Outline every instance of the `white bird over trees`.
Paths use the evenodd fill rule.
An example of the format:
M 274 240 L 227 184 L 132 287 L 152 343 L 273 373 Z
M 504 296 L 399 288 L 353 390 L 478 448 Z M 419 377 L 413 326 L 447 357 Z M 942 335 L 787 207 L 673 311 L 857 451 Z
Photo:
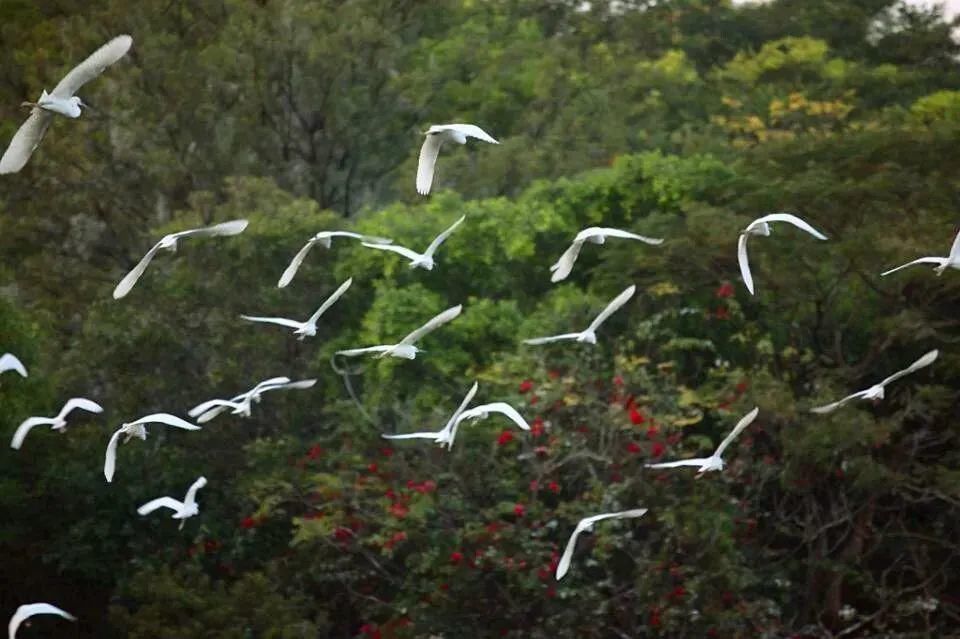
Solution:
M 571 333 L 539 338 L 524 339 L 524 343 L 532 345 L 537 345 L 565 340 L 574 340 L 578 342 L 583 342 L 591 344 L 596 344 L 596 336 L 595 331 L 615 312 L 625 304 L 634 294 L 636 289 L 636 285 L 631 285 L 610 302 L 607 306 L 593 321 L 584 331 L 577 333 Z
M 451 226 L 436 237 L 422 254 L 401 246 L 390 244 L 382 244 L 362 243 L 366 247 L 395 252 L 410 260 L 410 267 L 413 268 L 419 267 L 428 270 L 432 270 L 435 264 L 433 257 L 434 254 L 439 247 L 454 231 L 464 220 L 465 217 L 464 215 Z
M 653 245 L 660 245 L 664 239 L 650 238 L 614 228 L 590 227 L 581 231 L 576 235 L 572 244 L 561 256 L 557 262 L 550 267 L 552 283 L 564 280 L 570 273 L 578 257 L 583 244 L 587 242 L 604 245 L 607 238 L 620 238 L 636 240 Z
M 193 237 L 233 236 L 243 232 L 248 224 L 247 220 L 240 219 L 222 223 L 207 227 L 187 230 L 166 235 L 149 250 L 140 261 L 118 284 L 113 292 L 114 299 L 119 299 L 125 296 L 134 286 L 158 251 L 165 249 L 176 252 L 179 239 Z
M 8 639 L 15 639 L 18 628 L 24 621 L 33 616 L 42 614 L 57 615 L 71 621 L 76 621 L 77 617 L 59 608 L 48 603 L 33 603 L 19 606 L 11 618 L 8 625 Z
M 11 448 L 19 449 L 30 430 L 36 426 L 43 425 L 49 425 L 54 431 L 65 432 L 67 415 L 74 409 L 79 409 L 94 413 L 101 413 L 104 409 L 97 403 L 85 398 L 71 398 L 65 404 L 57 415 L 51 418 L 43 417 L 31 417 L 23 421 L 15 432 L 11 444 Z
M 252 403 L 261 401 L 262 394 L 268 391 L 290 389 L 307 389 L 313 387 L 316 383 L 317 379 L 308 379 L 296 381 L 292 381 L 287 377 L 275 377 L 259 383 L 255 387 L 228 400 L 218 399 L 209 400 L 196 406 L 189 411 L 188 415 L 201 424 L 208 422 L 226 410 L 231 408 L 233 414 L 237 414 L 243 417 L 250 417 Z
M 464 411 L 454 420 L 450 437 L 448 443 L 448 449 L 451 448 L 459 426 L 463 422 L 469 420 L 473 421 L 485 419 L 492 413 L 499 413 L 504 415 L 512 421 L 521 429 L 526 431 L 530 431 L 530 426 L 514 407 L 504 402 L 496 402 L 477 406 Z
M 689 459 L 671 462 L 651 464 L 644 464 L 649 468 L 671 468 L 687 466 L 699 466 L 698 475 L 710 471 L 721 471 L 724 467 L 722 455 L 725 450 L 736 437 L 756 419 L 760 408 L 756 407 L 744 416 L 722 442 L 710 457 Z
M 854 400 L 863 399 L 876 401 L 883 400 L 885 393 L 884 389 L 886 385 L 933 363 L 938 358 L 938 350 L 932 350 L 925 354 L 908 367 L 893 374 L 878 383 L 865 390 L 860 391 L 833 403 L 810 409 L 815 413 L 822 414 L 829 413 Z
M 10 353 L 4 353 L 0 358 L 0 374 L 11 370 L 19 373 L 22 377 L 26 378 L 28 374 L 26 369 L 22 362 L 14 355 Z
M 174 511 L 172 518 L 181 520 L 179 529 L 183 528 L 186 519 L 199 514 L 199 509 L 196 499 L 196 494 L 198 490 L 206 485 L 207 481 L 202 475 L 190 486 L 186 494 L 183 503 L 171 497 L 166 496 L 155 499 L 139 507 L 137 511 L 141 516 L 145 516 L 162 507 L 168 508 Z
M 882 273 L 881 276 L 885 276 L 905 268 L 918 264 L 936 264 L 934 271 L 940 277 L 947 268 L 960 269 L 960 232 L 958 232 L 951 247 L 948 257 L 922 257 Z
M 579 521 L 574 531 L 570 537 L 557 566 L 555 576 L 557 580 L 562 579 L 568 571 L 579 535 L 586 531 L 592 531 L 593 527 L 596 522 L 609 519 L 638 518 L 643 516 L 649 509 L 634 509 L 618 512 L 601 514 L 585 518 Z
M 286 287 L 292 280 L 302 264 L 306 256 L 316 243 L 330 249 L 332 238 L 337 237 L 353 238 L 369 244 L 391 244 L 393 240 L 374 236 L 370 236 L 352 232 L 342 231 L 324 231 L 316 234 L 306 243 L 294 257 L 283 273 L 277 285 L 280 289 Z
M 456 410 L 448 420 L 444 428 L 439 431 L 433 432 L 419 432 L 388 435 L 385 434 L 381 436 L 386 439 L 430 439 L 441 446 L 447 445 L 448 449 L 452 447 L 453 439 L 455 436 L 455 428 L 457 420 L 463 413 L 467 406 L 473 399 L 478 389 L 478 383 L 474 382 Z
M 754 285 L 747 254 L 747 239 L 752 235 L 767 236 L 771 234 L 771 222 L 785 222 L 789 223 L 821 240 L 827 240 L 828 238 L 815 229 L 805 221 L 796 216 L 786 213 L 776 213 L 760 217 L 749 224 L 741 233 L 738 240 L 738 259 L 744 283 L 751 294 L 754 294 Z
M 125 434 L 124 444 L 134 437 L 145 441 L 147 437 L 146 424 L 157 423 L 187 430 L 200 430 L 200 427 L 175 416 L 165 413 L 158 413 L 149 415 L 132 422 L 122 424 L 120 428 L 111 436 L 106 451 L 104 469 L 104 475 L 107 482 L 112 482 L 115 470 L 117 449 L 120 436 Z
M 448 309 L 437 315 L 423 325 L 406 336 L 396 344 L 382 345 L 337 351 L 336 354 L 351 357 L 371 353 L 378 353 L 377 358 L 389 356 L 414 360 L 417 354 L 422 351 L 414 344 L 420 339 L 440 326 L 454 319 L 461 313 L 462 304 Z
M 420 151 L 416 181 L 417 192 L 422 195 L 426 195 L 430 192 L 434 175 L 435 166 L 440 149 L 444 142 L 448 141 L 463 145 L 466 144 L 468 138 L 472 137 L 493 144 L 499 144 L 499 142 L 479 127 L 471 124 L 448 124 L 444 125 L 433 125 L 425 133 L 425 139 Z
M 311 337 L 316 335 L 317 323 L 318 319 L 345 293 L 352 283 L 352 278 L 348 278 L 343 284 L 330 295 L 314 313 L 306 321 L 301 322 L 284 318 L 251 316 L 241 315 L 243 319 L 256 322 L 271 323 L 293 328 L 295 333 L 301 341 L 309 336 Z
M 81 115 L 81 107 L 87 107 L 80 98 L 74 95 L 83 85 L 99 76 L 103 71 L 124 56 L 132 45 L 132 38 L 128 35 L 122 35 L 114 38 L 102 46 L 69 72 L 55 87 L 49 94 L 44 89 L 37 103 L 25 102 L 20 106 L 32 108 L 31 114 L 15 134 L 0 161 L 0 174 L 15 173 L 23 168 L 42 139 L 52 120 L 54 113 L 74 119 Z

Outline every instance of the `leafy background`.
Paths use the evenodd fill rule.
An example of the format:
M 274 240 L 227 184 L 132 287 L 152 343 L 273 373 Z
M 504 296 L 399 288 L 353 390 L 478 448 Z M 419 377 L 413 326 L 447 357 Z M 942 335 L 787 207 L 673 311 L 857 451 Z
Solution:
M 105 415 L 76 420 L 65 437 L 36 430 L 21 451 L 0 451 L 0 611 L 48 600 L 80 616 L 78 624 L 39 618 L 18 636 L 210 638 L 389 637 L 949 637 L 960 627 L 960 505 L 958 278 L 917 269 L 880 279 L 879 272 L 915 257 L 947 251 L 957 225 L 960 125 L 959 52 L 943 14 L 886 0 L 785 0 L 735 7 L 725 0 L 581 1 L 359 0 L 344 2 L 143 0 L 27 1 L 0 2 L 0 139 L 8 140 L 24 116 L 17 108 L 111 36 L 128 31 L 136 40 L 130 55 L 82 92 L 97 110 L 54 126 L 24 172 L 4 178 L 0 198 L 0 347 L 23 358 L 31 376 L 0 378 L 0 404 L 8 435 L 26 415 L 54 413 L 68 396 L 87 395 L 106 406 Z M 116 482 L 105 484 L 100 466 L 108 435 L 121 422 L 160 410 L 178 414 L 211 397 L 230 396 L 274 375 L 319 378 L 315 389 L 268 395 L 248 421 L 224 416 L 195 434 L 159 429 L 121 449 Z M 440 248 L 436 270 L 413 272 L 398 259 L 345 241 L 313 251 L 289 289 L 274 286 L 290 258 L 319 229 L 356 229 L 419 247 L 464 213 L 468 222 Z M 450 454 L 424 442 L 386 443 L 380 433 L 439 428 L 475 379 L 479 401 L 509 401 L 534 425 L 524 434 L 493 418 L 464 429 Z M 344 378 L 330 368 L 334 350 L 397 338 L 436 312 L 461 302 L 465 313 L 425 341 L 426 354 L 411 362 L 364 360 Z M 421 132 L 429 123 L 476 121 L 503 143 L 445 149 L 431 197 L 416 197 L 412 184 Z M 111 300 L 114 285 L 162 233 L 241 217 L 252 223 L 238 238 L 185 242 L 176 256 L 160 255 L 127 299 Z M 734 259 L 737 232 L 761 213 L 784 210 L 800 214 L 831 237 L 819 243 L 785 226 L 751 244 L 757 296 L 747 296 Z M 761 417 L 729 450 L 727 470 L 699 480 L 684 472 L 650 472 L 643 463 L 706 452 L 755 404 Z M 569 280 L 551 286 L 548 268 L 580 228 L 600 223 L 667 239 L 659 248 L 624 241 L 586 247 Z M 870 384 L 933 348 L 942 353 L 933 367 L 891 386 L 884 402 L 817 417 L 806 409 Z M 579 327 L 631 282 L 639 293 L 602 328 L 597 346 L 523 347 L 520 338 Z M 305 317 L 344 279 L 355 282 L 308 341 L 237 319 L 241 312 Z M 208 477 L 197 516 L 181 532 L 165 517 L 139 518 L 134 509 L 159 494 L 180 495 L 200 473 Z M 651 509 L 642 520 L 606 523 L 581 539 L 569 577 L 557 584 L 551 575 L 567 537 L 583 515 L 635 507 Z

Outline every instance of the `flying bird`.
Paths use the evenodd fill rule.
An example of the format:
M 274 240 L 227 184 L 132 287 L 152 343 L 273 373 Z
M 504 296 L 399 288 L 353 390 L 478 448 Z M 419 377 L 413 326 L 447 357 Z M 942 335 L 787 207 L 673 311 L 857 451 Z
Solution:
M 242 318 L 250 321 L 277 324 L 295 329 L 294 333 L 301 341 L 309 336 L 311 337 L 316 335 L 317 323 L 318 319 L 345 293 L 352 283 L 352 278 L 348 278 L 341 286 L 332 293 L 314 313 L 305 322 L 300 322 L 284 318 L 264 317 L 241 315 Z
M 585 518 L 579 521 L 574 531 L 570 537 L 558 564 L 556 569 L 555 578 L 558 580 L 562 579 L 568 571 L 577 540 L 580 534 L 586 531 L 592 531 L 593 527 L 596 522 L 609 519 L 638 518 L 643 516 L 649 509 L 634 509 L 618 512 L 601 514 Z
M 636 285 L 631 285 L 610 302 L 607 306 L 593 321 L 584 331 L 577 333 L 571 333 L 539 338 L 525 339 L 524 343 L 532 345 L 537 345 L 565 340 L 574 340 L 578 342 L 583 342 L 591 344 L 596 344 L 596 336 L 595 332 L 601 325 L 605 321 L 615 312 L 623 306 L 634 294 L 636 289 Z
M 128 35 L 122 35 L 112 39 L 71 70 L 55 87 L 49 94 L 44 89 L 37 103 L 23 102 L 21 106 L 31 108 L 31 114 L 15 134 L 0 161 L 0 174 L 15 173 L 23 168 L 42 139 L 52 120 L 54 112 L 75 120 L 81 115 L 81 107 L 87 107 L 80 98 L 74 95 L 83 85 L 99 76 L 103 71 L 124 56 L 132 45 L 132 38 Z
M 821 240 L 829 239 L 819 232 L 802 219 L 791 214 L 783 213 L 776 213 L 761 217 L 753 221 L 741 232 L 738 242 L 738 259 L 744 283 L 751 294 L 754 294 L 754 285 L 747 254 L 747 240 L 750 235 L 767 236 L 771 234 L 770 222 L 785 222 L 789 223 Z
M 208 422 L 226 410 L 231 409 L 233 414 L 237 414 L 243 417 L 250 417 L 252 403 L 259 403 L 263 393 L 274 390 L 295 389 L 307 389 L 313 387 L 316 383 L 317 379 L 308 379 L 296 381 L 292 381 L 287 377 L 275 377 L 260 383 L 250 390 L 236 396 L 229 400 L 217 399 L 209 400 L 196 406 L 189 411 L 188 415 L 201 424 Z
M 10 353 L 4 353 L 0 358 L 0 374 L 11 370 L 18 373 L 25 378 L 28 376 L 27 370 L 20 360 L 14 355 Z
M 495 402 L 477 406 L 464 411 L 454 420 L 452 430 L 448 443 L 448 448 L 452 448 L 452 443 L 456 436 L 457 430 L 460 424 L 465 421 L 469 420 L 473 421 L 485 419 L 492 413 L 499 413 L 505 416 L 512 421 L 522 430 L 529 431 L 531 427 L 513 406 L 504 402 Z
M 395 344 L 383 345 L 337 351 L 337 354 L 350 357 L 371 353 L 378 353 L 377 358 L 389 356 L 414 360 L 417 354 L 422 351 L 414 343 L 440 326 L 454 319 L 461 313 L 462 305 L 457 305 L 446 310 L 434 317 L 425 324 L 404 337 L 401 341 Z
M 713 454 L 707 458 L 696 458 L 670 462 L 651 464 L 644 464 L 649 468 L 672 468 L 686 466 L 694 466 L 699 467 L 698 476 L 705 472 L 712 471 L 721 471 L 724 467 L 724 462 L 722 458 L 722 454 L 732 441 L 748 426 L 754 421 L 758 414 L 760 408 L 756 407 L 738 422 L 734 428 L 721 443 Z
M 382 437 L 386 439 L 430 439 L 441 446 L 447 445 L 448 449 L 452 447 L 453 440 L 456 432 L 456 424 L 458 419 L 463 413 L 467 406 L 473 399 L 478 389 L 478 383 L 474 382 L 472 386 L 461 402 L 459 406 L 447 422 L 442 430 L 434 432 L 419 432 L 389 435 L 383 434 Z
M 390 239 L 344 231 L 324 231 L 316 234 L 306 243 L 294 257 L 283 273 L 277 285 L 280 289 L 286 287 L 292 280 L 299 269 L 306 256 L 316 243 L 330 249 L 332 238 L 343 237 L 357 239 L 369 244 L 388 244 L 393 243 Z
M 189 488 L 183 502 L 181 502 L 171 497 L 166 496 L 155 499 L 139 507 L 137 511 L 141 516 L 145 516 L 162 507 L 168 508 L 174 511 L 172 518 L 182 520 L 178 529 L 183 529 L 186 519 L 199 514 L 199 508 L 196 502 L 196 494 L 198 490 L 206 485 L 207 481 L 202 475 Z
M 114 299 L 119 299 L 127 295 L 146 269 L 157 252 L 164 248 L 175 253 L 179 239 L 190 237 L 233 236 L 243 232 L 248 224 L 247 220 L 235 220 L 207 227 L 183 231 L 166 235 L 148 251 L 138 264 L 120 281 L 113 292 Z
M 584 243 L 589 242 L 603 245 L 608 237 L 638 240 L 653 245 L 660 245 L 664 239 L 650 238 L 614 228 L 590 227 L 581 231 L 576 235 L 572 244 L 561 256 L 557 262 L 550 267 L 552 283 L 564 280 L 570 273 Z
M 430 244 L 424 253 L 418 253 L 410 249 L 404 247 L 391 244 L 375 244 L 364 242 L 364 246 L 371 248 L 395 252 L 410 260 L 410 267 L 413 268 L 419 267 L 428 270 L 432 270 L 435 264 L 433 257 L 434 253 L 447 238 L 464 220 L 466 216 L 463 216 L 451 226 L 436 237 Z
M 947 268 L 960 269 L 960 232 L 958 232 L 951 247 L 948 257 L 922 257 L 895 268 L 889 270 L 882 273 L 881 276 L 885 276 L 916 264 L 922 264 L 926 263 L 937 264 L 933 271 L 940 277 Z
M 425 132 L 425 139 L 420 151 L 416 182 L 417 192 L 422 195 L 427 195 L 431 189 L 436 161 L 439 153 L 440 148 L 445 141 L 449 141 L 465 145 L 469 136 L 492 144 L 500 143 L 476 125 L 468 124 L 448 124 L 446 125 L 433 125 Z
M 71 398 L 65 404 L 57 415 L 51 418 L 41 417 L 31 417 L 23 421 L 17 429 L 11 442 L 11 448 L 19 449 L 30 430 L 36 426 L 43 425 L 49 425 L 54 431 L 65 432 L 67 414 L 75 409 L 79 409 L 94 413 L 101 413 L 104 409 L 97 403 L 85 398 Z
M 8 625 L 8 639 L 15 639 L 18 628 L 24 621 L 33 616 L 44 614 L 58 615 L 70 621 L 76 621 L 77 617 L 59 608 L 48 603 L 34 603 L 19 606 L 11 618 Z
M 810 409 L 815 413 L 822 414 L 829 413 L 854 400 L 863 399 L 878 401 L 883 399 L 885 395 L 884 386 L 931 364 L 938 358 L 938 350 L 934 349 L 925 354 L 908 367 L 893 374 L 878 383 L 865 390 L 860 391 L 833 403 Z
M 149 415 L 132 422 L 122 424 L 120 428 L 110 437 L 106 451 L 104 469 L 104 475 L 107 482 L 111 482 L 115 471 L 117 447 L 121 435 L 125 435 L 124 444 L 134 437 L 145 441 L 147 437 L 146 424 L 157 423 L 188 430 L 200 430 L 200 427 L 175 416 L 165 413 L 158 413 Z

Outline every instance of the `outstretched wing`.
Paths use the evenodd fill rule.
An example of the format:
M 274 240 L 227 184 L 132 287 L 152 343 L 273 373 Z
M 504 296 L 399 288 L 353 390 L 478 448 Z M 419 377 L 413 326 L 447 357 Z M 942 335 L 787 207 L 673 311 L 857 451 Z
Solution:
M 942 265 L 948 261 L 948 258 L 932 257 L 922 257 L 902 265 L 881 273 L 881 277 L 885 276 L 917 264 L 933 264 Z
M 337 355 L 342 355 L 348 357 L 358 356 L 369 353 L 383 353 L 389 351 L 394 346 L 381 345 L 368 347 L 352 349 L 342 350 L 336 352 Z
M 387 435 L 389 434 L 382 434 L 381 437 L 387 439 L 416 439 L 421 438 L 435 440 L 444 432 L 442 430 L 437 432 L 421 432 Z
M 293 258 L 288 266 L 282 274 L 277 284 L 278 288 L 284 288 L 290 283 L 297 272 L 306 256 L 318 240 L 310 239 Z
M 121 35 L 112 39 L 98 49 L 70 71 L 56 86 L 51 93 L 54 97 L 63 99 L 71 97 L 85 84 L 98 76 L 108 67 L 115 63 L 126 54 L 132 45 L 132 38 L 128 35 Z
M 879 385 L 884 386 L 902 377 L 912 373 L 933 363 L 938 358 L 938 350 L 935 349 L 925 354 L 907 368 L 897 372 L 883 380 Z
M 190 411 L 188 415 L 196 420 L 198 424 L 204 424 L 210 421 L 228 409 L 237 410 L 243 406 L 243 403 L 226 400 L 214 399 L 216 400 L 210 400 L 199 405 Z
M 19 606 L 10 620 L 8 626 L 8 639 L 14 639 L 17 631 L 22 622 L 30 617 L 41 614 L 49 614 L 58 615 L 72 621 L 76 621 L 77 617 L 57 607 L 47 603 L 34 603 Z
M 115 470 L 117 449 L 119 438 L 124 431 L 122 427 L 116 431 L 111 437 L 106 450 L 104 468 L 104 475 L 108 483 L 112 482 Z
M 187 430 L 200 430 L 201 428 L 178 417 L 165 413 L 158 413 L 146 416 L 130 423 L 132 425 L 136 424 L 155 423 L 159 423 Z
M 307 320 L 306 324 L 316 324 L 317 320 L 349 289 L 352 283 L 352 278 L 348 278 L 345 282 L 338 287 L 323 303 L 313 315 Z
M 955 262 L 960 260 L 960 232 L 958 232 L 951 247 L 950 251 L 948 255 L 950 260 Z
M 655 245 L 662 244 L 664 240 L 661 238 L 652 238 L 619 229 L 607 227 L 599 227 L 594 230 L 599 234 L 608 237 L 614 237 L 641 241 L 648 244 Z
M 754 285 L 748 259 L 747 248 L 747 241 L 749 236 L 747 233 L 743 233 L 739 236 L 737 254 L 742 277 L 745 285 L 750 293 L 754 295 Z
M 794 215 L 786 213 L 775 213 L 760 217 L 750 225 L 773 222 L 785 222 L 791 224 L 821 240 L 827 240 L 827 237 L 815 229 L 805 221 Z
M 97 403 L 85 398 L 70 398 L 65 404 L 60 412 L 60 418 L 66 418 L 69 413 L 76 409 L 84 410 L 93 413 L 103 413 L 103 408 Z
M 216 225 L 183 231 L 175 234 L 178 238 L 195 237 L 226 236 L 233 236 L 241 233 L 248 227 L 248 221 L 244 219 L 239 219 L 217 224 Z
M 426 195 L 430 193 L 434 174 L 435 166 L 439 151 L 443 141 L 441 135 L 427 134 L 420 151 L 418 165 L 416 180 L 416 189 L 419 194 Z
M 583 531 L 591 529 L 594 523 L 608 519 L 631 518 L 642 517 L 649 509 L 631 509 L 625 511 L 596 515 L 582 519 L 577 525 L 574 532 L 571 536 L 557 566 L 555 577 L 559 581 L 568 571 L 577 539 Z
M 478 126 L 472 124 L 458 123 L 432 126 L 430 130 L 441 130 L 456 131 L 468 137 L 472 137 L 493 144 L 499 144 L 499 142 Z
M 2 157 L 0 157 L 0 174 L 16 173 L 24 167 L 43 138 L 52 120 L 52 114 L 44 109 L 34 108 L 28 118 L 15 133 Z
M 41 417 L 30 417 L 22 422 L 14 433 L 11 443 L 11 448 L 19 450 L 26 436 L 32 428 L 41 425 L 49 425 L 54 423 L 53 419 Z
M 634 294 L 636 289 L 636 285 L 631 285 L 609 303 L 605 309 L 595 318 L 586 331 L 596 331 L 604 321 L 606 321 L 611 315 L 622 307 Z
M 176 513 L 180 512 L 184 505 L 184 504 L 175 499 L 168 496 L 164 496 L 153 500 L 139 507 L 137 511 L 141 516 L 149 514 L 158 509 L 164 507 L 171 509 Z
M 741 418 L 735 427 L 720 444 L 713 456 L 721 457 L 724 451 L 737 436 L 755 420 L 759 412 L 759 408 L 756 407 Z
M 701 467 L 709 460 L 706 458 L 694 458 L 692 459 L 688 459 L 669 462 L 664 462 L 652 464 L 644 464 L 645 467 L 657 469 L 664 468 L 672 468 L 690 466 Z
M 261 390 L 267 391 L 270 390 L 293 389 L 307 389 L 313 387 L 318 380 L 314 378 L 312 379 L 308 379 L 290 382 L 265 387 Z
M 556 263 L 549 268 L 552 271 L 551 282 L 558 282 L 564 280 L 570 273 L 578 257 L 583 244 L 583 241 L 574 241 L 561 256 Z
M 419 259 L 423 256 L 408 248 L 396 245 L 390 245 L 362 242 L 362 245 L 371 248 L 395 252 L 412 261 Z
M 190 486 L 185 496 L 184 505 L 194 504 L 196 501 L 196 494 L 199 489 L 204 487 L 207 483 L 206 477 L 201 476 Z
M 297 321 L 284 318 L 254 316 L 240 315 L 241 318 L 249 321 L 275 324 L 291 328 L 298 329 L 302 327 L 303 323 Z
M 574 340 L 580 337 L 581 333 L 568 333 L 552 336 L 526 339 L 522 342 L 530 345 L 538 345 L 567 340 Z
M 867 390 L 863 390 L 850 395 L 832 403 L 822 406 L 812 408 L 811 411 L 818 414 L 824 414 L 832 412 L 851 401 L 864 397 L 868 392 Z
M 455 438 L 461 415 L 469 404 L 473 399 L 478 390 L 478 382 L 475 381 L 462 400 L 458 407 L 448 420 L 444 428 L 440 433 L 448 432 L 449 435 L 446 440 L 448 450 L 452 449 L 452 445 Z
M 496 402 L 475 407 L 465 412 L 460 419 L 467 419 L 479 416 L 484 413 L 495 412 L 505 415 L 519 427 L 523 430 L 530 431 L 530 426 L 514 407 L 504 402 Z M 471 417 L 466 417 L 469 412 Z
M 428 257 L 432 257 L 435 252 L 438 248 L 456 229 L 465 219 L 465 214 L 453 224 L 450 227 L 434 238 L 424 253 L 424 256 Z
M 27 370 L 19 359 L 14 355 L 10 353 L 4 353 L 0 358 L 0 373 L 12 370 L 18 373 L 25 378 L 28 376 Z
M 140 261 L 118 284 L 113 292 L 113 299 L 119 299 L 126 296 L 141 276 L 153 258 L 160 248 L 159 242 L 148 251 Z
M 408 345 L 413 344 L 421 338 L 434 330 L 440 326 L 456 318 L 462 312 L 462 305 L 458 305 L 447 309 L 431 319 L 425 324 L 404 337 L 397 345 Z

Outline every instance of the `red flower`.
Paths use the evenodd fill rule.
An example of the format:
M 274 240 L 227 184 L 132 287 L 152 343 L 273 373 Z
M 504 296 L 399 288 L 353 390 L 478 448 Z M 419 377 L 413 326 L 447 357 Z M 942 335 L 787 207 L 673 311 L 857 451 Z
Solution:
M 381 454 L 385 457 L 391 457 L 394 453 L 393 449 L 388 447 L 385 447 L 380 450 Z
M 530 406 L 531 405 L 536 405 L 539 401 L 539 396 L 535 394 L 531 394 L 529 401 Z
M 749 385 L 747 381 L 742 381 L 737 384 L 735 388 L 737 393 L 742 394 L 748 389 Z
M 240 526 L 245 529 L 252 529 L 258 525 L 258 521 L 254 518 L 250 516 L 248 516 L 241 520 Z
M 519 517 L 523 517 L 525 513 L 525 506 L 519 503 L 514 506 L 513 511 L 515 515 Z
M 534 437 L 538 437 L 544 433 L 545 429 L 542 418 L 538 416 L 534 421 L 531 426 L 531 432 Z
M 458 551 L 451 552 L 450 559 L 451 563 L 455 565 L 459 564 L 463 559 L 464 557 L 462 553 Z
M 439 589 L 443 591 L 448 591 L 449 589 L 449 584 L 445 583 L 441 583 L 439 586 Z
M 728 298 L 734 296 L 734 288 L 732 284 L 728 282 L 724 282 L 715 292 L 716 297 L 723 299 L 724 298 Z
M 618 375 L 614 377 L 613 382 L 616 386 L 623 386 L 624 382 L 622 376 Z
M 514 440 L 514 436 L 511 430 L 507 430 L 502 431 L 497 440 L 497 443 L 500 447 L 507 444 Z
M 637 454 L 637 453 L 641 452 L 641 448 L 638 443 L 632 441 L 627 444 L 627 451 L 633 454 Z
M 525 393 L 529 391 L 533 388 L 533 383 L 529 378 L 520 383 L 519 388 L 519 393 Z
M 537 456 L 544 457 L 549 454 L 549 449 L 545 446 L 538 446 L 534 448 L 534 452 Z
M 342 527 L 337 527 L 334 532 L 334 537 L 339 541 L 347 541 L 353 536 L 353 532 L 348 528 Z
M 535 492 L 539 490 L 539 485 L 537 480 L 531 480 L 530 484 L 529 485 L 529 489 L 531 492 Z
M 204 549 L 206 553 L 214 552 L 220 548 L 222 544 L 216 540 L 208 540 L 204 542 Z
M 406 539 L 408 535 L 403 531 L 398 531 L 392 535 L 391 539 L 387 541 L 383 546 L 388 549 L 392 549 L 397 543 Z
M 552 586 L 549 586 L 546 592 L 546 596 L 549 598 L 554 598 L 556 595 L 556 591 L 555 586 L 551 585 Z
M 548 377 L 551 379 L 557 379 L 560 375 L 560 371 L 554 370 L 556 369 L 552 369 L 548 371 Z
M 650 614 L 648 624 L 652 627 L 658 627 L 661 625 L 660 612 L 659 608 L 652 608 Z
M 560 492 L 560 488 L 559 484 L 555 481 L 550 481 L 548 485 L 548 489 L 552 492 L 556 494 Z
M 392 489 L 388 489 L 384 494 L 385 497 L 392 501 L 396 500 L 397 496 L 394 490 Z
M 388 507 L 389 512 L 394 516 L 401 519 L 403 518 L 408 514 L 409 510 L 404 504 L 397 502 Z
M 646 435 L 648 439 L 652 439 L 656 437 L 659 433 L 659 429 L 655 426 L 651 425 L 646 431 Z
M 729 310 L 725 307 L 718 307 L 714 314 L 715 319 L 725 320 L 729 319 Z
M 629 416 L 631 421 L 634 425 L 638 425 L 643 423 L 646 421 L 644 416 L 637 410 L 635 406 L 632 406 L 630 409 Z
M 687 594 L 683 586 L 676 586 L 670 594 L 670 597 L 674 599 L 681 599 Z
M 360 629 L 360 633 L 365 635 L 373 639 L 381 639 L 382 635 L 378 627 L 374 624 L 363 624 Z
M 367 468 L 368 472 L 372 473 L 376 473 L 378 469 L 378 465 L 375 463 L 370 463 Z
M 651 449 L 651 456 L 656 458 L 662 456 L 665 451 L 665 445 L 660 442 L 654 442 Z
M 311 459 L 315 459 L 319 457 L 323 452 L 322 448 L 318 445 L 314 445 L 307 451 L 307 457 Z
M 584 425 L 579 425 L 576 429 L 579 433 L 583 434 L 587 434 L 590 430 Z

